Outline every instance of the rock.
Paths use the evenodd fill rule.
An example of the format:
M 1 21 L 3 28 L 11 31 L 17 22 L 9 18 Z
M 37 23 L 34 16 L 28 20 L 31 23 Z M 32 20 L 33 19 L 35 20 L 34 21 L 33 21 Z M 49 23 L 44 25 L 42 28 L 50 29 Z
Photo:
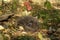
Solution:
M 11 14 L 5 14 L 1 16 L 0 17 L 0 22 L 6 20 L 8 20 L 12 15 L 13 17 L 14 13 L 9 13 Z
M 4 30 L 5 29 L 1 24 L 0 26 L 0 30 Z
M 27 31 L 36 31 L 40 28 L 40 24 L 37 19 L 31 16 L 23 16 L 25 17 L 21 17 L 16 20 L 17 27 L 18 26 L 23 26 L 23 28 Z

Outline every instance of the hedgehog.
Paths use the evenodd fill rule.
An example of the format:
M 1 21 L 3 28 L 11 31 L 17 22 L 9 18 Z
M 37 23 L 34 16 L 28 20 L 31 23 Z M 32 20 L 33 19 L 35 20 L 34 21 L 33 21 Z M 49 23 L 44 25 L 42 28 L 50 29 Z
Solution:
M 25 16 L 23 17 L 18 17 L 16 21 L 16 25 L 18 26 L 15 27 L 20 26 L 24 26 L 22 27 L 26 30 L 24 31 L 33 31 L 33 32 L 38 30 L 40 27 L 40 23 L 39 23 L 37 18 L 30 16 Z

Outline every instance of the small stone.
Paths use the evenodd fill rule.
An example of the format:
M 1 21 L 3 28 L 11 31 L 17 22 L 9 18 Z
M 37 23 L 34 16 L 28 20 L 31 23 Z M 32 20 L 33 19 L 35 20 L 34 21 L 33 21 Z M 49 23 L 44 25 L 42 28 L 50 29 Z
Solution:
M 23 26 L 19 26 L 19 28 L 20 30 L 24 30 Z
M 1 30 L 5 29 L 1 24 L 0 26 L 0 30 Z

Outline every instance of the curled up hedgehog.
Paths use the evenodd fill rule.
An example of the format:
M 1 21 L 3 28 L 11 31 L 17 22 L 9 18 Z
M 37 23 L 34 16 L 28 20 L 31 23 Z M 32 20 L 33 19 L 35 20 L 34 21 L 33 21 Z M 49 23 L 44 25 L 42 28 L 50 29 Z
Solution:
M 32 32 L 39 30 L 40 26 L 40 24 L 37 19 L 37 18 L 30 16 L 25 16 L 23 17 L 17 17 L 16 23 L 16 27 L 20 26 L 24 26 L 22 27 L 26 30 L 24 31 L 34 31 Z

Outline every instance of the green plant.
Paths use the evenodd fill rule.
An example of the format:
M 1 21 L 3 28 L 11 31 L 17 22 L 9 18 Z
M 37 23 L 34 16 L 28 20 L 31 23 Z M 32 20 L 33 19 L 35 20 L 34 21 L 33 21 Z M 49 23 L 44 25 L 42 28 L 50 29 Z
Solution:
M 13 12 L 17 10 L 19 4 L 19 0 L 13 0 L 12 3 L 12 10 Z
M 47 0 L 46 1 L 44 4 L 44 7 L 48 8 L 46 9 L 51 9 L 51 7 L 52 7 L 50 2 Z
M 45 9 L 41 7 L 40 6 L 40 5 L 35 4 L 31 7 L 33 7 L 32 12 L 32 16 L 36 17 L 36 15 L 38 19 L 42 18 L 43 19 L 43 23 L 42 24 L 43 28 L 49 29 L 49 27 L 53 27 L 55 29 L 59 27 L 56 25 L 58 25 L 60 21 L 59 22 L 60 18 L 60 15 L 59 17 L 60 13 L 59 10 L 53 8 L 51 9 Z

